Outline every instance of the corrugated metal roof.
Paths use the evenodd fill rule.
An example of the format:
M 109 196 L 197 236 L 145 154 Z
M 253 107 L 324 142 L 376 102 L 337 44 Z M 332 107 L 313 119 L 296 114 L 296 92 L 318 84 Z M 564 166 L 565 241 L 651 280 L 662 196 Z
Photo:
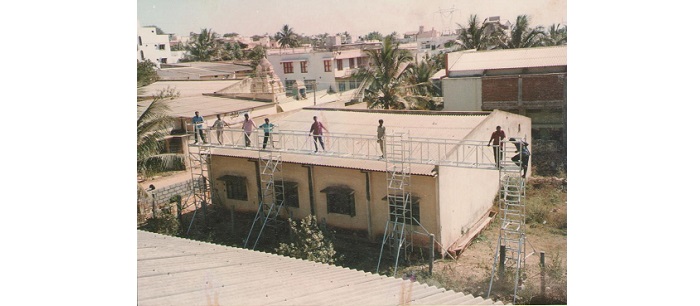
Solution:
M 351 269 L 233 247 L 229 247 L 137 230 L 137 273 L 138 305 L 400 305 L 404 304 L 419 305 L 503 305 L 502 303 L 428 285 Z
M 137 89 L 137 96 L 142 97 L 149 97 L 156 94 L 161 90 L 169 87 L 174 89 L 180 93 L 180 97 L 200 96 L 205 93 L 212 93 L 240 82 L 240 80 L 217 80 L 215 81 L 159 81 Z
M 166 102 L 171 110 L 167 113 L 174 117 L 192 118 L 195 111 L 199 111 L 200 115 L 205 117 L 217 114 L 222 114 L 267 107 L 275 107 L 275 105 L 269 102 L 254 101 L 241 99 L 236 99 L 199 95 L 195 96 L 180 97 Z M 145 100 L 137 103 L 137 112 L 140 114 L 153 100 Z
M 452 53 L 449 54 L 448 66 L 448 72 L 478 70 L 520 68 L 535 67 L 562 66 L 567 65 L 567 46 L 555 46 L 551 47 L 523 48 L 499 50 L 477 51 L 467 51 Z
M 201 116 L 205 116 L 245 110 L 263 107 L 274 107 L 274 104 L 269 102 L 253 101 L 249 100 L 207 96 L 197 96 L 195 97 L 189 97 L 179 98 L 168 102 L 170 109 L 170 115 L 176 117 L 182 117 L 191 118 L 195 111 L 199 111 Z

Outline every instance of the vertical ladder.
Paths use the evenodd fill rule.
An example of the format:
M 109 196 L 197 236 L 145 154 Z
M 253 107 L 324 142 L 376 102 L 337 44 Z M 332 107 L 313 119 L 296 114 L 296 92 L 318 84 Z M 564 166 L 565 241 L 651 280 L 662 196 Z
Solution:
M 525 203 L 526 189 L 526 182 L 522 175 L 522 166 L 515 163 L 509 157 L 521 153 L 517 150 L 515 143 L 520 141 L 504 141 L 504 155 L 500 163 L 500 169 L 499 174 L 501 186 L 499 200 L 499 212 L 501 216 L 501 224 L 498 241 L 494 255 L 494 259 L 487 298 L 490 296 L 493 282 L 497 269 L 499 272 L 499 277 L 503 276 L 506 268 L 511 269 L 514 273 L 513 304 L 516 300 L 520 274 L 520 269 L 524 267 L 526 255 L 525 253 L 526 241 L 525 229 L 526 219 Z M 498 260 L 502 249 L 505 251 L 502 255 L 501 261 Z M 503 271 L 499 268 L 503 263 Z
M 254 250 L 266 226 L 277 227 L 284 222 L 277 219 L 280 211 L 284 205 L 284 188 L 283 179 L 280 175 L 281 167 L 281 152 L 274 150 L 259 150 L 260 179 L 262 188 L 262 193 L 257 212 L 246 239 L 244 243 L 244 248 L 251 242 L 250 239 L 254 236 L 255 240 L 251 246 Z
M 412 229 L 411 226 L 413 219 L 411 206 L 412 202 L 410 190 L 411 179 L 410 166 L 410 157 L 411 151 L 410 142 L 404 140 L 403 134 L 399 134 L 395 136 L 386 136 L 385 151 L 387 186 L 387 202 L 389 210 L 389 217 L 386 224 L 377 267 L 378 274 L 384 249 L 387 244 L 390 250 L 389 252 L 394 256 L 394 277 L 397 272 L 398 262 L 402 251 L 404 251 L 404 257 L 408 247 L 413 245 Z
M 211 154 L 211 149 L 210 145 L 188 145 L 189 157 L 195 210 L 192 218 L 188 227 L 187 234 L 189 233 L 199 210 L 203 210 L 202 213 L 206 224 L 206 207 L 209 202 L 210 196 L 210 186 L 209 169 Z

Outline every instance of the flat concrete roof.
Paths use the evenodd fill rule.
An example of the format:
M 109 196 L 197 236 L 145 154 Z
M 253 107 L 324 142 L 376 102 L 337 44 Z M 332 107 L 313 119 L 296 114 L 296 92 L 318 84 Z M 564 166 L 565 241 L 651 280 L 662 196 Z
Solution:
M 401 133 L 410 133 L 410 137 L 418 137 L 448 139 L 463 139 L 488 116 L 491 112 L 458 112 L 436 111 L 390 111 L 340 108 L 336 109 L 317 107 L 308 107 L 298 111 L 268 116 L 272 123 L 276 124 L 280 130 L 308 131 L 313 121 L 313 115 L 317 117 L 329 131 L 328 135 L 335 133 L 376 135 L 376 128 L 379 119 L 383 119 L 387 134 Z M 324 135 L 328 134 L 324 130 Z
M 153 233 L 138 230 L 137 235 L 137 305 L 410 305 L 504 305 L 502 303 L 420 283 L 341 267 L 239 248 L 224 246 Z

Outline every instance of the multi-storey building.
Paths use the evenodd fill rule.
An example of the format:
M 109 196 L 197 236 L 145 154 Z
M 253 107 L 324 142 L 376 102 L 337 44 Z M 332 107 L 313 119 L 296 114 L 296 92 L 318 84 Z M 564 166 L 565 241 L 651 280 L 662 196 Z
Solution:
M 369 62 L 364 50 L 378 47 L 380 43 L 362 43 L 338 45 L 331 43 L 327 49 L 315 49 L 307 47 L 299 48 L 267 49 L 267 57 L 275 72 L 285 86 L 288 96 L 297 96 L 297 85 L 302 83 L 308 93 L 314 90 L 326 90 L 334 92 L 342 92 L 359 87 L 359 82 L 351 78 L 352 73 L 361 67 L 367 66 Z
M 159 69 L 162 64 L 177 63 L 184 53 L 180 51 L 171 51 L 169 35 L 167 34 L 156 34 L 156 26 L 144 27 L 139 26 L 137 31 L 138 35 L 137 40 L 137 60 L 140 62 L 148 60 L 154 63 Z

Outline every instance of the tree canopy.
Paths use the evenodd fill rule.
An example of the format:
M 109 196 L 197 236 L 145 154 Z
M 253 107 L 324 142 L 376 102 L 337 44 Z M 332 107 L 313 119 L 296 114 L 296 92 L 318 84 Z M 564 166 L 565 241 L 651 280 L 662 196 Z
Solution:
M 213 56 L 216 54 L 218 45 L 216 39 L 218 38 L 218 34 L 210 29 L 202 29 L 200 33 L 191 33 L 185 49 L 188 53 L 188 60 L 195 61 L 211 61 Z
M 299 38 L 298 36 L 289 25 L 285 24 L 281 30 L 275 35 L 275 40 L 279 43 L 281 47 L 290 47 L 294 48 L 299 46 Z
M 153 100 L 138 117 L 137 122 L 137 170 L 139 175 L 146 177 L 164 168 L 168 168 L 180 157 L 176 154 L 165 154 L 161 153 L 163 146 L 162 139 L 168 134 L 168 128 L 172 125 L 173 118 L 168 115 L 169 108 L 166 102 L 180 96 L 173 88 L 162 89 L 158 94 L 153 96 Z
M 159 78 L 155 69 L 156 65 L 149 60 L 141 62 L 137 61 L 137 87 L 140 87 L 148 85 L 157 81 Z

